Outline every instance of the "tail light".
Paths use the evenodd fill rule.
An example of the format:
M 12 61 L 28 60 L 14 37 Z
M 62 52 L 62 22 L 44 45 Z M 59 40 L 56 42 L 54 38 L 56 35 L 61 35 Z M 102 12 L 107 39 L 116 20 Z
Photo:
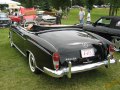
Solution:
M 55 54 L 54 52 L 52 59 L 53 57 L 53 64 L 55 69 L 58 70 L 59 68 L 59 66 L 60 56 L 58 52 L 56 52 Z
M 109 45 L 109 53 L 112 54 L 115 52 L 114 46 L 113 45 Z

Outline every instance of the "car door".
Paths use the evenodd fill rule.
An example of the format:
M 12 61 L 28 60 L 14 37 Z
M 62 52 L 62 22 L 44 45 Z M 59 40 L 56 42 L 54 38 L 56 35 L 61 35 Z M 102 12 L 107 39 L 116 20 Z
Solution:
M 14 26 L 16 27 L 12 27 L 13 33 L 12 34 L 12 38 L 15 45 L 18 50 L 24 55 L 25 49 L 24 45 L 25 46 L 24 44 L 26 40 L 25 31 L 21 28 L 18 26 Z

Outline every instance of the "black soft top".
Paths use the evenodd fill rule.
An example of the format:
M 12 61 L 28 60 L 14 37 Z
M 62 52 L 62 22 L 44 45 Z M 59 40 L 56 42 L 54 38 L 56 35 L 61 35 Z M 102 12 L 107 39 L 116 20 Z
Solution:
M 33 25 L 32 30 L 29 31 L 34 32 L 38 32 L 46 30 L 50 30 L 57 29 L 70 28 L 76 28 L 80 29 L 82 27 L 78 25 Z
M 120 20 L 120 16 L 103 16 L 100 18 L 107 18 Z

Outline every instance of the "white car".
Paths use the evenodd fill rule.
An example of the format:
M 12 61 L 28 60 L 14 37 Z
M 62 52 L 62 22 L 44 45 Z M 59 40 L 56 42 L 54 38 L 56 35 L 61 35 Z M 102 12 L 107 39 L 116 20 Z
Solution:
M 44 14 L 44 11 L 38 11 L 37 14 L 40 22 L 41 21 L 53 23 L 55 24 L 56 22 L 56 17 L 50 15 Z

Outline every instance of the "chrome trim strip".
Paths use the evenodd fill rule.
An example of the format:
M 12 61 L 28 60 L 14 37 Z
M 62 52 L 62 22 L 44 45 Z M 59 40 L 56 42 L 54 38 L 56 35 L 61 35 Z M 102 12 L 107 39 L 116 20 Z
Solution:
M 51 55 L 50 53 L 38 44 L 35 42 L 29 39 L 27 39 L 27 40 L 35 45 L 39 48 L 44 51 L 48 54 Z
M 51 45 L 56 51 L 57 52 L 58 51 L 53 44 L 52 44 L 46 40 L 40 37 L 38 38 L 40 38 Z
M 104 61 L 95 63 L 83 65 L 73 66 L 73 68 L 71 62 L 70 61 L 68 66 L 70 67 L 59 69 L 61 70 L 52 70 L 46 67 L 43 67 L 44 72 L 49 75 L 53 77 L 59 78 L 60 77 L 64 77 L 62 76 L 67 75 L 69 79 L 70 77 L 71 79 L 71 73 L 74 73 L 81 72 L 94 69 L 99 67 L 103 65 L 108 65 L 109 61 L 107 60 Z M 110 61 L 111 65 L 113 63 L 115 63 L 115 59 L 111 59 Z
M 36 68 L 41 71 L 44 72 L 42 69 L 40 69 L 36 64 Z
M 13 46 L 15 46 L 15 47 L 20 53 L 26 57 L 27 57 L 26 54 L 24 54 L 13 42 Z
M 15 33 L 19 36 L 24 40 L 27 40 L 22 36 L 25 34 L 21 33 L 21 34 L 13 30 L 14 32 Z M 20 31 L 20 30 L 19 29 L 19 31 Z

